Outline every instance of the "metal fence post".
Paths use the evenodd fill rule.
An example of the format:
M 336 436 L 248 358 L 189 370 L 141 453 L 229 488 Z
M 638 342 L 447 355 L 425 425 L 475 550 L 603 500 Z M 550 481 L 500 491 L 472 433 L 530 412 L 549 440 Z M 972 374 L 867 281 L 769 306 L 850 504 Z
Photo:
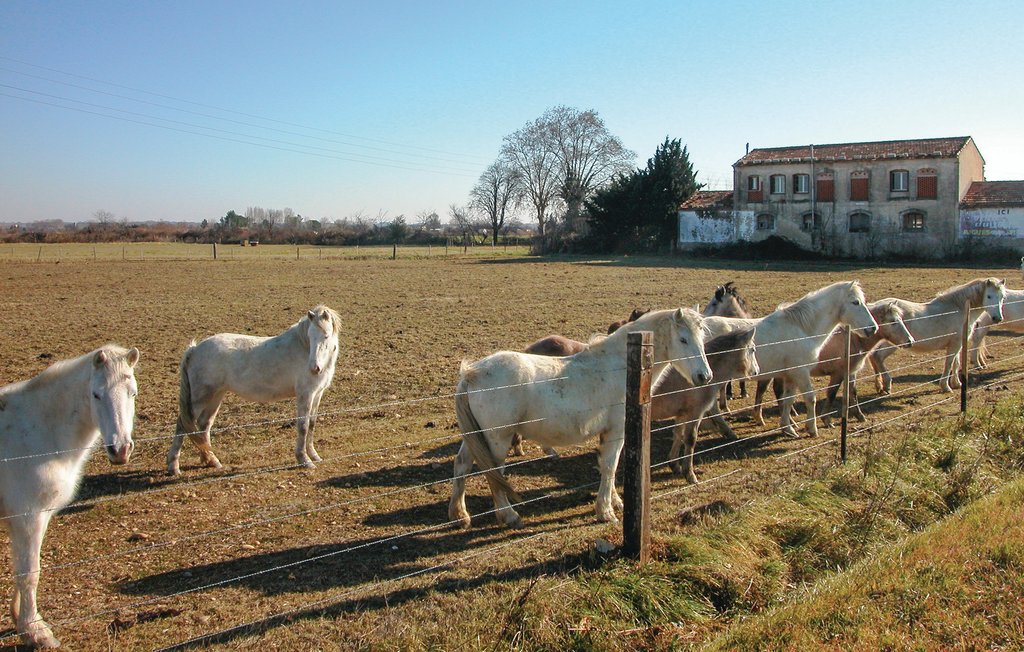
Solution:
M 960 366 L 960 378 L 961 382 L 960 393 L 960 411 L 962 415 L 966 415 L 967 411 L 968 362 L 968 352 L 970 329 L 970 303 L 966 301 L 964 309 L 964 318 L 961 337 Z
M 653 332 L 631 332 L 627 336 L 627 360 L 624 444 L 623 457 L 624 482 L 623 531 L 623 553 L 643 564 L 649 560 L 650 550 L 650 413 L 651 371 L 653 364 Z
M 852 329 L 848 324 L 844 329 L 844 338 L 845 342 L 844 355 L 844 366 L 845 370 L 844 381 L 843 402 L 841 416 L 840 454 L 842 463 L 845 464 L 847 460 L 847 444 L 848 426 L 849 406 L 851 393 L 850 389 L 851 377 L 851 347 Z

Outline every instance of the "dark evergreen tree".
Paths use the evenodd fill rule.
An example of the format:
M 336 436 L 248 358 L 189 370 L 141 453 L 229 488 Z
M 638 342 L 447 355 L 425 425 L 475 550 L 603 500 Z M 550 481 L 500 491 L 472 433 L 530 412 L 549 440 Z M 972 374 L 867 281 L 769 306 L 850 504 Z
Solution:
M 679 205 L 701 187 L 697 182 L 687 149 L 680 140 L 667 138 L 657 149 L 653 157 L 648 160 L 645 168 L 618 177 L 610 184 L 596 193 L 588 203 L 590 235 L 584 246 L 601 251 L 654 251 L 667 248 L 676 235 Z

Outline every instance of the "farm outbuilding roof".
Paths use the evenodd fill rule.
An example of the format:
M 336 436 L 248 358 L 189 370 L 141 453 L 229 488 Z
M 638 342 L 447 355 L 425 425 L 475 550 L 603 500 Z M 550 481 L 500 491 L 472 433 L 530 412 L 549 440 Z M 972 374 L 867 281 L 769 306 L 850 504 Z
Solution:
M 710 210 L 721 209 L 728 210 L 732 208 L 733 191 L 697 191 L 681 204 L 681 210 Z
M 977 181 L 972 183 L 961 202 L 961 208 L 1006 207 L 1013 207 L 1024 206 L 1024 181 L 1018 180 L 1016 181 Z
M 814 145 L 814 160 L 819 161 L 837 161 L 938 158 L 954 158 L 971 140 L 970 136 L 956 137 L 848 143 Z M 800 145 L 787 147 L 754 149 L 736 162 L 736 166 L 749 165 L 787 163 L 810 161 L 812 145 Z

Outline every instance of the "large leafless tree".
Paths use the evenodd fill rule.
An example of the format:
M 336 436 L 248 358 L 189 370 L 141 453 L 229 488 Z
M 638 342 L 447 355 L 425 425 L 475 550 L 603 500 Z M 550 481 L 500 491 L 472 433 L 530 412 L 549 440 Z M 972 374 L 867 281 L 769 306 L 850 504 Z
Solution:
M 546 145 L 556 156 L 559 167 L 559 195 L 566 205 L 566 220 L 570 227 L 578 231 L 582 225 L 582 206 L 587 197 L 596 189 L 612 179 L 618 173 L 626 173 L 632 169 L 636 154 L 625 147 L 620 139 L 609 132 L 603 121 L 594 110 L 581 111 L 572 107 L 556 106 L 545 112 L 539 120 L 543 127 L 543 135 Z
M 545 227 L 558 199 L 559 177 L 560 168 L 556 151 L 547 143 L 545 123 L 541 119 L 537 119 L 505 138 L 501 155 L 518 174 L 524 201 L 529 203 L 533 209 L 539 235 L 544 236 Z
M 521 190 L 518 171 L 500 158 L 488 167 L 481 176 L 471 192 L 471 205 L 479 210 L 490 222 L 492 243 L 497 244 L 499 233 L 519 202 Z

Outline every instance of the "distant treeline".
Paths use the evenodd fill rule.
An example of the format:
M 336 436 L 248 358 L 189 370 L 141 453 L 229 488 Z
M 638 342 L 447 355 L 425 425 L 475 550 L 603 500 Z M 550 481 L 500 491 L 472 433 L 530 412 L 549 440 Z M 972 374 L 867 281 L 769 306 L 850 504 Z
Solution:
M 267 244 L 302 244 L 328 246 L 401 244 L 443 244 L 447 242 L 478 244 L 490 240 L 488 230 L 476 224 L 461 228 L 445 224 L 409 225 L 400 219 L 380 224 L 360 219 L 352 220 L 343 219 L 322 224 L 314 220 L 293 225 L 279 225 L 263 224 L 252 227 L 220 222 L 203 224 L 162 222 L 134 224 L 126 222 L 87 223 L 65 223 L 59 220 L 19 225 L 0 225 L 0 243 L 93 243 L 116 242 L 174 242 L 235 244 L 242 241 L 254 240 Z M 511 228 L 498 235 L 500 241 L 509 238 L 528 239 L 533 235 L 528 229 Z

